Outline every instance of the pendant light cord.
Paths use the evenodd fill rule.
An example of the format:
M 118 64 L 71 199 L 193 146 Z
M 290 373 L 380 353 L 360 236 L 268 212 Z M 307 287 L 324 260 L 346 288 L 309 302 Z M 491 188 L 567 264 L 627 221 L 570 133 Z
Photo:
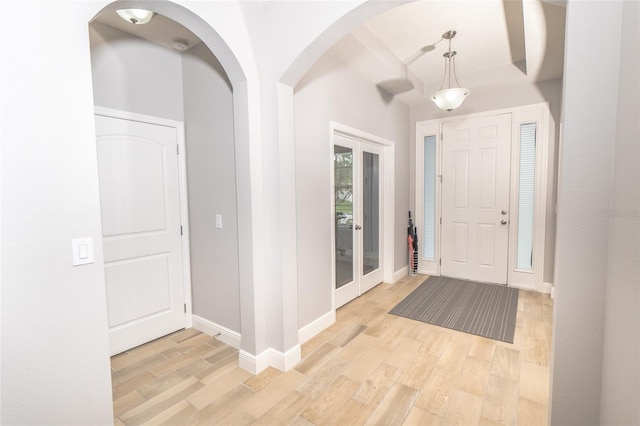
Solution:
M 448 40 L 448 52 L 443 55 L 445 58 L 445 64 L 443 78 L 439 89 L 437 90 L 442 90 L 445 80 L 447 80 L 447 74 L 448 76 L 448 89 L 452 88 L 451 87 L 451 79 L 452 67 L 451 63 L 453 59 L 453 68 L 454 78 L 457 85 L 460 86 L 457 80 L 457 75 L 455 75 L 455 57 L 452 53 L 451 44 L 451 37 Z

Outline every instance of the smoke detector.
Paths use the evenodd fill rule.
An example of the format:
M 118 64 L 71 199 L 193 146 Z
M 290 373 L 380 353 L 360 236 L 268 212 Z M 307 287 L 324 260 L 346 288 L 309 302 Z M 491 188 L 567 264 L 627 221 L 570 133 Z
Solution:
M 174 39 L 172 43 L 172 47 L 176 50 L 181 52 L 187 50 L 189 46 L 188 42 L 180 39 Z

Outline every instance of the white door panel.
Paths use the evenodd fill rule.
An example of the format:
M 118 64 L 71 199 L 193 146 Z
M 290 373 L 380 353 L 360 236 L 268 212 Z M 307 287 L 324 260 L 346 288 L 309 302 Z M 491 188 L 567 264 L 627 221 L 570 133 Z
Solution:
M 509 113 L 495 116 L 476 118 L 444 123 L 442 131 L 443 136 L 442 179 L 442 258 L 441 275 L 495 283 L 506 284 L 507 272 L 509 187 L 511 120 Z
M 107 292 L 109 327 L 114 327 L 135 321 L 140 318 L 170 310 L 171 294 L 168 252 L 162 254 L 126 260 L 119 262 L 111 262 L 105 266 L 105 276 L 108 283 Z
M 165 154 L 163 145 L 151 140 L 120 136 L 105 136 L 99 140 L 98 147 L 99 170 L 101 174 L 109 178 L 101 180 L 101 200 L 104 206 L 102 217 L 104 236 L 120 235 L 166 229 L 166 218 L 164 192 L 165 188 L 164 177 L 165 173 L 163 161 Z
M 176 128 L 100 115 L 96 115 L 97 144 L 103 235 L 106 289 L 111 354 L 116 354 L 184 327 L 185 323 L 178 163 L 176 149 L 177 139 Z

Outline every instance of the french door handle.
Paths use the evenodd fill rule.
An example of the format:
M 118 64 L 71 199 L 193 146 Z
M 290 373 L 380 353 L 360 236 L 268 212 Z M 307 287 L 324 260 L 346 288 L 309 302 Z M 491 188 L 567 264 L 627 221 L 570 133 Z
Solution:
M 355 229 L 358 230 L 362 229 L 363 228 L 359 225 L 355 225 Z
M 507 213 L 507 211 L 506 210 L 502 210 L 501 213 L 502 215 L 506 215 Z
M 509 222 L 506 220 L 502 220 L 501 223 L 503 225 L 505 225 Z

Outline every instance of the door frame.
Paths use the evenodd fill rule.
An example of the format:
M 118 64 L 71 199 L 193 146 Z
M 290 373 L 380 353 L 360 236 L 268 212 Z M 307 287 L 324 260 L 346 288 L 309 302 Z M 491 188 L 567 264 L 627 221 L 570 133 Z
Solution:
M 175 129 L 178 148 L 178 180 L 180 211 L 180 220 L 182 229 L 181 242 L 181 247 L 183 279 L 183 287 L 185 308 L 185 328 L 192 328 L 192 299 L 191 286 L 189 224 L 188 217 L 188 195 L 187 188 L 185 139 L 184 124 L 183 122 L 157 117 L 98 106 L 94 106 L 94 114 L 107 117 L 127 120 L 168 127 Z
M 384 198 L 382 212 L 382 249 L 381 254 L 383 258 L 381 263 L 383 282 L 394 282 L 394 252 L 395 190 L 395 180 L 394 175 L 395 153 L 394 142 L 390 140 L 332 121 L 331 120 L 329 132 L 330 153 L 329 158 L 329 170 L 333 172 L 335 135 L 352 139 L 358 142 L 364 142 L 381 147 L 383 151 L 382 188 Z M 335 241 L 335 232 L 332 228 L 331 235 L 331 288 L 332 310 L 335 314 L 336 307 L 335 292 L 336 288 Z M 330 172 L 330 197 L 329 202 L 331 223 L 335 223 L 334 174 Z
M 549 148 L 555 137 L 555 124 L 552 120 L 548 102 L 502 109 L 416 122 L 415 157 L 415 215 L 417 224 L 424 224 L 423 193 L 423 142 L 425 136 L 435 136 L 436 140 L 435 170 L 436 176 L 436 193 L 434 247 L 434 260 L 423 260 L 420 254 L 418 273 L 440 277 L 441 240 L 442 200 L 442 129 L 444 123 L 507 113 L 511 115 L 511 151 L 510 164 L 511 168 L 510 201 L 509 243 L 507 265 L 507 286 L 547 293 L 551 290 L 544 280 L 546 222 L 548 213 L 547 206 L 551 170 L 548 165 L 553 163 Z M 522 271 L 515 268 L 518 210 L 519 158 L 518 139 L 520 124 L 536 122 L 538 127 L 537 135 L 535 176 L 536 198 L 534 209 L 534 238 L 533 242 L 534 262 L 532 271 Z

